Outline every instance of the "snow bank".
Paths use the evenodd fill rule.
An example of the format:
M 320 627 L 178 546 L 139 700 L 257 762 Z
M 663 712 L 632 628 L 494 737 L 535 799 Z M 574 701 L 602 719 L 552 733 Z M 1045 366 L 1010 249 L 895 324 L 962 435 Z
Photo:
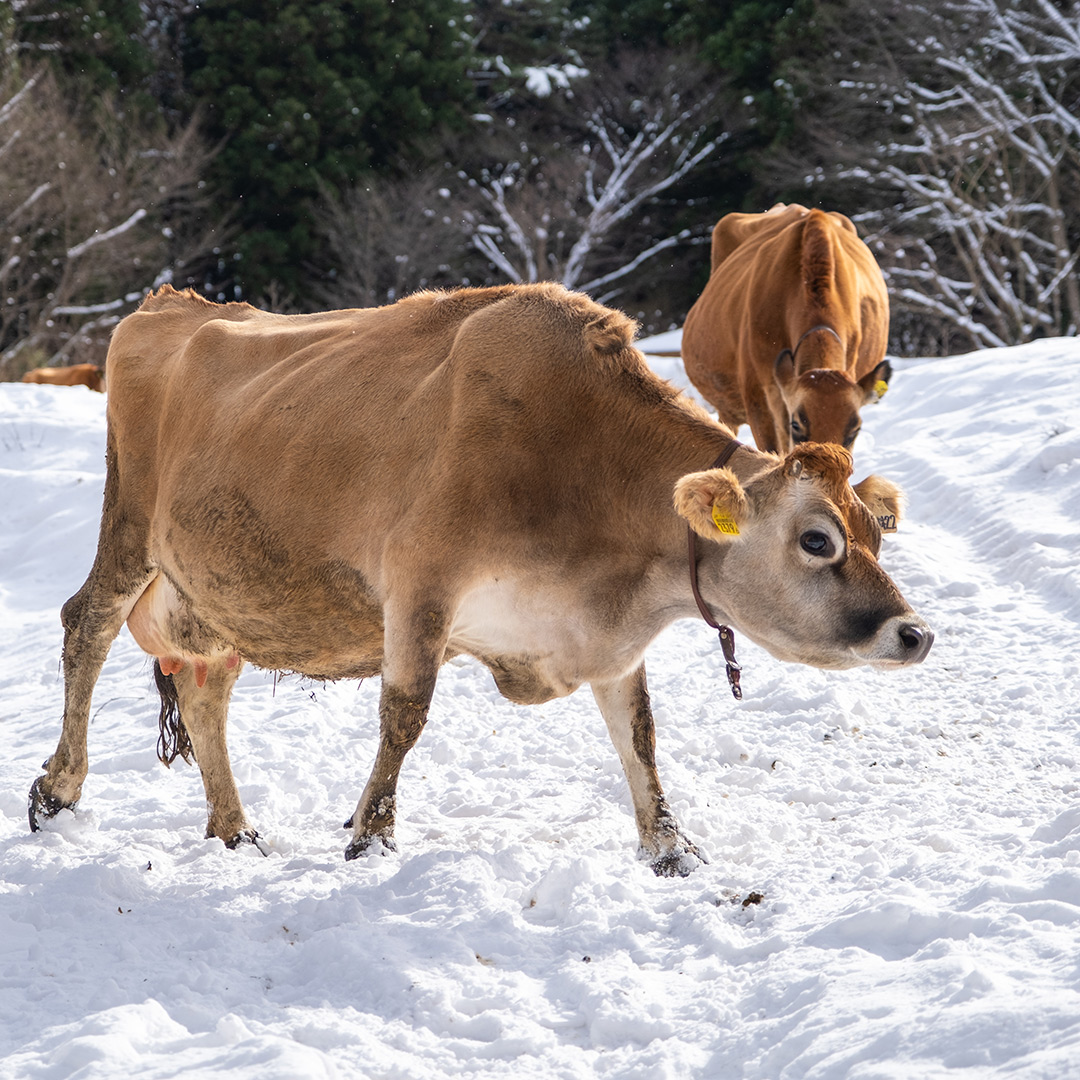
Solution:
M 81 583 L 93 557 L 104 467 L 104 399 L 83 389 L 0 384 L 0 1078 L 111 1077 L 490 1077 L 898 1080 L 938 1077 L 1075 1078 L 1080 1068 L 1080 815 L 1075 805 L 1080 744 L 1077 535 L 1080 516 L 1080 342 L 1053 340 L 940 361 L 900 361 L 888 396 L 865 412 L 855 471 L 888 474 L 908 491 L 908 520 L 883 549 L 882 562 L 938 633 L 932 657 L 916 671 L 823 673 L 776 662 L 741 638 L 745 700 L 731 701 L 714 633 L 697 621 L 676 624 L 648 655 L 661 773 L 679 820 L 712 861 L 685 880 L 658 880 L 634 856 L 636 837 L 626 786 L 589 692 L 531 709 L 501 701 L 482 667 L 463 659 L 443 668 L 427 731 L 401 773 L 397 856 L 343 863 L 346 820 L 374 759 L 378 681 L 327 686 L 245 670 L 232 701 L 230 743 L 241 795 L 272 850 L 268 858 L 203 839 L 202 786 L 193 767 L 162 768 L 154 756 L 157 704 L 147 661 L 125 631 L 115 644 L 95 697 L 83 806 L 34 836 L 26 828 L 26 791 L 60 732 L 59 606 Z M 656 357 L 659 372 L 681 382 L 678 358 Z

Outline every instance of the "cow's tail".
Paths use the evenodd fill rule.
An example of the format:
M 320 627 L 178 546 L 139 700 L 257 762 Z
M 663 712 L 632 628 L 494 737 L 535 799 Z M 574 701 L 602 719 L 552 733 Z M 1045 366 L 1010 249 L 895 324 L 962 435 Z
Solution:
M 168 768 L 178 755 L 191 765 L 195 756 L 189 735 L 181 717 L 177 690 L 173 676 L 164 674 L 159 663 L 155 658 L 154 665 L 155 682 L 161 699 L 161 708 L 159 716 L 159 736 L 157 746 L 158 757 Z
M 835 273 L 833 231 L 827 215 L 819 209 L 813 209 L 807 216 L 804 227 L 802 247 L 802 275 L 810 298 L 819 304 L 826 304 L 832 291 Z

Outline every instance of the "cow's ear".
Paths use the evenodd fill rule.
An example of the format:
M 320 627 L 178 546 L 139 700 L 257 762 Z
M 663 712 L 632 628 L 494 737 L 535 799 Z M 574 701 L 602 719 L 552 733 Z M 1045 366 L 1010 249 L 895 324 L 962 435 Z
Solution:
M 883 533 L 895 532 L 901 518 L 903 506 L 903 493 L 894 483 L 878 476 L 872 475 L 852 487 L 854 492 L 866 506 L 876 520 Z
M 860 379 L 858 384 L 862 391 L 864 403 L 878 402 L 888 389 L 888 384 L 892 374 L 892 368 L 888 360 L 884 360 Z
M 744 491 L 735 474 L 729 469 L 723 468 L 688 474 L 676 483 L 674 497 L 676 511 L 685 518 L 693 530 L 702 537 L 716 541 L 726 541 L 739 535 L 740 527 L 748 517 L 748 502 Z

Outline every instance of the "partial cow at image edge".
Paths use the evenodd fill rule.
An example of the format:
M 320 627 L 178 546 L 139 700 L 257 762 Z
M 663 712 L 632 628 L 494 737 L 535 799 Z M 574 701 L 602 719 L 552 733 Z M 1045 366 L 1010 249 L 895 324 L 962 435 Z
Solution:
M 41 367 L 32 369 L 24 374 L 21 379 L 22 383 L 64 386 L 85 386 L 97 392 L 106 392 L 106 378 L 103 366 L 90 363 L 83 363 L 59 367 Z

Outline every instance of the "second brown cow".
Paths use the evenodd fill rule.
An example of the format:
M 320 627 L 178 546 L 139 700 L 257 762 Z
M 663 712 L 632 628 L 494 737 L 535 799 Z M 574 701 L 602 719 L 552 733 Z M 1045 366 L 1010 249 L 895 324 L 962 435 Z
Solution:
M 859 432 L 861 405 L 881 398 L 892 372 L 884 356 L 888 340 L 889 302 L 881 271 L 850 220 L 842 214 L 779 203 L 765 213 L 733 213 L 722 218 L 713 231 L 710 280 L 686 318 L 681 350 L 688 378 L 730 427 L 748 423 L 759 449 L 784 453 L 803 441 L 832 442 L 850 448 Z

